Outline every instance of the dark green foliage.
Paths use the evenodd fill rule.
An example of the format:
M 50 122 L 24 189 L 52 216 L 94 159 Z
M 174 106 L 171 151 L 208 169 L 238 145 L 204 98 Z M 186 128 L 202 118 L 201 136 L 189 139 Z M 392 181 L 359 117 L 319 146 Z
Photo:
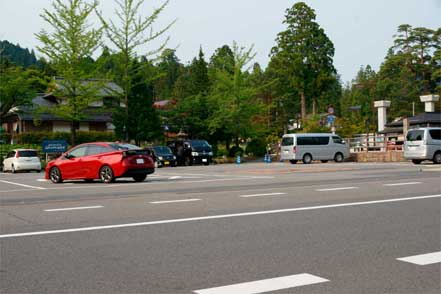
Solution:
M 244 151 L 242 147 L 234 145 L 236 146 L 231 147 L 228 152 L 228 156 L 230 157 L 234 157 L 238 155 L 242 156 L 244 153 Z
M 18 143 L 23 144 L 42 144 L 43 140 L 66 140 L 70 146 L 72 145 L 71 138 L 71 134 L 68 132 L 31 132 L 27 133 L 22 133 L 16 136 L 15 139 Z M 75 144 L 80 144 L 90 142 L 113 142 L 116 140 L 116 136 L 113 133 L 107 132 L 89 131 L 91 132 L 78 131 L 76 140 L 77 139 Z
M 254 139 L 247 144 L 246 151 L 247 154 L 257 156 L 263 156 L 266 152 L 266 146 L 265 141 L 260 138 L 255 138 L 257 139 Z
M 29 51 L 29 49 L 20 47 L 20 44 L 15 45 L 5 40 L 0 41 L 0 63 L 3 59 L 7 59 L 11 62 L 17 66 L 25 67 L 26 68 L 38 64 L 35 54 L 34 50 Z

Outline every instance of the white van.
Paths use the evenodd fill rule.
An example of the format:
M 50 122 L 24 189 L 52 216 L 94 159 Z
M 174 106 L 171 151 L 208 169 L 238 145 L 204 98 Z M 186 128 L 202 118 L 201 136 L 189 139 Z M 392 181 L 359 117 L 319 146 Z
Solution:
M 441 128 L 419 128 L 415 129 L 412 129 L 408 131 L 404 145 L 404 157 L 410 161 L 411 159 L 414 164 L 419 164 L 425 160 L 432 160 L 436 164 L 441 164 Z
M 305 133 L 301 134 L 285 134 L 282 139 L 281 148 L 281 160 L 289 160 L 292 164 L 296 164 L 300 160 L 302 160 L 304 164 L 309 164 L 314 160 L 320 160 L 324 163 L 330 160 L 333 160 L 337 162 L 341 162 L 349 156 L 349 149 L 345 142 L 338 135 L 325 133 Z

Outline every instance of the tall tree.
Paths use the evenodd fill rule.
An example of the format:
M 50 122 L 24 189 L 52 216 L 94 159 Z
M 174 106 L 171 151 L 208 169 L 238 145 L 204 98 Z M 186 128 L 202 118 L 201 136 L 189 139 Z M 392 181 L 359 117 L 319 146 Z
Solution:
M 45 9 L 41 16 L 52 28 L 52 33 L 43 30 L 35 36 L 43 45 L 36 48 L 47 57 L 57 72 L 63 79 L 59 80 L 54 90 L 54 95 L 62 99 L 58 105 L 50 110 L 58 116 L 71 121 L 71 136 L 72 144 L 75 144 L 76 138 L 76 131 L 80 121 L 87 116 L 87 109 L 91 103 L 99 99 L 98 92 L 102 85 L 98 83 L 93 83 L 85 82 L 88 78 L 92 77 L 92 73 L 85 71 L 84 68 L 85 60 L 91 57 L 100 44 L 101 40 L 102 30 L 91 28 L 89 21 L 91 14 L 97 6 L 99 2 L 95 1 L 90 3 L 83 0 L 70 0 L 66 1 L 58 0 L 54 0 L 52 5 L 53 12 Z
M 276 67 L 279 76 L 287 76 L 289 80 L 289 84 L 300 94 L 301 102 L 301 113 L 302 119 L 306 119 L 307 107 L 307 102 L 312 103 L 314 112 L 317 101 L 317 95 L 320 95 L 315 90 L 320 78 L 330 79 L 335 78 L 336 71 L 333 65 L 334 48 L 333 44 L 327 36 L 324 31 L 315 20 L 316 16 L 314 10 L 309 7 L 303 2 L 297 2 L 291 9 L 287 9 L 284 22 L 283 23 L 287 26 L 286 30 L 279 33 L 276 40 L 277 45 L 272 48 L 271 53 L 271 66 Z
M 139 70 L 139 67 L 131 67 L 132 61 L 137 58 L 137 49 L 142 46 L 150 43 L 161 36 L 173 25 L 174 21 L 163 28 L 155 32 L 153 30 L 153 25 L 170 1 L 165 1 L 161 6 L 153 11 L 149 16 L 145 17 L 139 15 L 139 10 L 146 0 L 114 0 L 117 6 L 116 15 L 117 23 L 113 22 L 114 17 L 106 20 L 102 13 L 97 11 L 97 13 L 104 26 L 107 37 L 114 46 L 114 52 L 120 56 L 120 64 L 121 78 L 118 82 L 123 89 L 122 98 L 125 105 L 125 115 L 124 120 L 128 123 L 129 115 L 129 98 L 133 85 L 133 77 L 137 73 L 130 70 Z M 145 54 L 146 57 L 161 52 L 165 47 L 168 41 L 168 37 L 158 48 Z M 128 139 L 128 133 L 126 133 L 125 139 Z

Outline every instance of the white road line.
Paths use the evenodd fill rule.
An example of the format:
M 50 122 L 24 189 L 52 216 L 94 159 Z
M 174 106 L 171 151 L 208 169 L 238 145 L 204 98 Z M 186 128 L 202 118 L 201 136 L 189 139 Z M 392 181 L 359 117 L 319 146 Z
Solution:
M 87 207 L 79 207 L 63 208 L 53 209 L 49 209 L 43 210 L 46 212 L 51 212 L 62 211 L 79 210 L 92 209 L 103 208 L 103 206 L 89 206 Z
M 420 265 L 426 265 L 438 263 L 441 263 L 441 251 L 437 252 L 436 252 L 418 255 L 400 258 L 396 258 L 398 260 L 415 264 Z
M 420 182 L 405 182 L 403 183 L 395 183 L 387 184 L 383 184 L 383 186 L 397 186 L 412 185 L 423 184 Z
M 45 179 L 38 179 L 35 181 L 42 182 L 46 182 L 50 180 Z
M 276 278 L 236 284 L 207 289 L 197 290 L 193 293 L 202 294 L 255 294 L 279 290 L 303 286 L 326 282 L 330 281 L 329 280 L 316 276 L 306 273 L 302 273 L 304 274 L 300 274 Z
M 0 239 L 5 238 L 9 238 L 42 235 L 66 233 L 74 232 L 91 231 L 119 228 L 123 228 L 145 226 L 174 223 L 179 223 L 195 221 L 230 218 L 246 216 L 265 215 L 301 211 L 314 210 L 330 208 L 357 206 L 376 204 L 418 200 L 436 198 L 441 198 L 441 194 L 437 195 L 418 196 L 412 197 L 391 199 L 359 202 L 342 203 L 338 204 L 318 206 L 304 207 L 285 209 L 250 212 L 231 214 L 217 215 L 198 217 L 175 219 L 155 221 L 146 222 L 132 223 L 87 227 L 42 231 L 20 233 L 16 233 L 0 235 Z
M 14 182 L 7 181 L 1 180 L 0 181 L 0 182 L 7 183 L 5 184 L 10 184 L 19 186 L 33 189 L 46 190 L 46 188 L 34 186 L 27 185 Z
M 276 192 L 278 193 L 273 193 L 259 194 L 243 195 L 238 196 L 240 197 L 247 198 L 251 197 L 255 197 L 270 196 L 282 195 L 286 195 L 288 193 Z
M 181 200 L 176 200 L 162 201 L 158 201 L 148 202 L 151 204 L 164 204 L 173 203 L 190 202 L 199 201 L 202 199 L 183 199 Z
M 180 176 L 173 176 L 171 177 L 167 178 L 171 180 L 183 178 Z
M 319 192 L 332 191 L 349 190 L 356 189 L 360 189 L 357 187 L 341 187 L 339 188 L 331 188 L 321 189 L 317 189 L 315 190 Z

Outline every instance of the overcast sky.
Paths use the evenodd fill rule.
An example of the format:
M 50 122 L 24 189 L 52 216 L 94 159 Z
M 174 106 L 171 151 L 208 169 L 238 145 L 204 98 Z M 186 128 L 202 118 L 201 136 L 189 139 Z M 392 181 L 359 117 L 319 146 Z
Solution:
M 275 0 L 171 0 L 169 5 L 155 25 L 157 29 L 177 18 L 177 23 L 168 33 L 171 38 L 169 46 L 177 49 L 177 55 L 184 64 L 197 55 L 201 45 L 208 60 L 215 49 L 225 44 L 231 45 L 234 40 L 240 45 L 247 46 L 254 44 L 257 53 L 256 60 L 265 68 L 268 62 L 268 55 L 278 32 L 284 30 L 283 22 L 285 10 L 298 1 Z M 305 2 L 316 11 L 317 21 L 334 44 L 336 50 L 334 63 L 344 83 L 354 78 L 360 66 L 369 64 L 377 71 L 392 43 L 394 34 L 398 25 L 406 23 L 415 27 L 420 26 L 435 28 L 441 27 L 441 0 L 306 0 Z M 34 48 L 39 44 L 33 34 L 47 27 L 39 15 L 43 9 L 50 7 L 51 0 L 0 0 L 0 40 L 7 40 L 13 43 L 18 43 L 23 47 Z M 113 0 L 100 0 L 101 9 L 108 18 L 112 16 L 114 8 Z M 147 15 L 162 2 L 158 0 L 146 0 L 142 14 Z M 142 49 L 145 53 L 149 48 Z

